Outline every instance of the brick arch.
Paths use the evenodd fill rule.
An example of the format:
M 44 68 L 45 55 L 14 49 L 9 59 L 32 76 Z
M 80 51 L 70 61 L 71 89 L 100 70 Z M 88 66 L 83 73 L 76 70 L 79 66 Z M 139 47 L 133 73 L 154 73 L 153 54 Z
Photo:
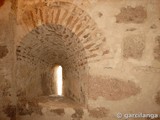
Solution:
M 40 70 L 38 69 L 44 70 L 41 72 L 47 72 L 47 75 L 52 70 L 56 63 L 63 67 L 64 83 L 64 91 L 65 96 L 70 97 L 75 100 L 79 102 L 86 103 L 88 89 L 86 86 L 89 84 L 87 83 L 88 77 L 88 65 L 85 51 L 84 50 L 83 45 L 78 41 L 80 41 L 74 33 L 60 25 L 46 24 L 48 25 L 43 25 L 33 30 L 26 35 L 19 44 L 16 49 L 17 61 L 17 73 L 21 73 L 22 69 L 26 68 L 26 71 L 33 71 L 29 69 L 31 65 L 35 71 L 32 72 L 35 72 Z M 46 73 L 43 73 L 42 76 L 43 81 L 48 81 L 43 83 L 43 87 L 41 88 L 47 88 L 47 92 L 46 89 L 41 89 L 44 91 L 45 95 L 51 93 L 50 87 L 48 86 L 51 86 L 50 82 L 48 80 L 52 80 L 50 78 L 46 78 Z M 26 79 L 30 79 L 29 76 L 31 75 L 26 75 L 28 76 L 24 78 Z M 21 82 L 21 78 L 17 80 Z
M 21 10 L 21 14 L 18 15 L 17 21 L 22 27 L 22 31 L 25 31 L 22 36 L 17 43 L 17 47 L 16 51 L 17 55 L 17 62 L 20 67 L 19 72 L 26 64 L 21 65 L 21 58 L 23 63 L 26 61 L 28 63 L 32 62 L 38 68 L 42 63 L 46 66 L 51 66 L 49 60 L 53 60 L 54 56 L 54 50 L 50 51 L 52 53 L 47 56 L 47 55 L 42 46 L 35 54 L 28 55 L 28 53 L 32 53 L 33 49 L 36 41 L 38 45 L 45 44 L 51 44 L 48 42 L 55 42 L 54 39 L 43 39 L 35 38 L 36 34 L 37 36 L 48 33 L 44 31 L 51 31 L 52 35 L 58 37 L 55 39 L 60 39 L 59 44 L 63 43 L 62 47 L 66 47 L 68 43 L 70 49 L 71 44 L 74 44 L 72 48 L 73 52 L 70 52 L 70 50 L 65 50 L 69 53 L 74 54 L 72 59 L 69 57 L 62 58 L 58 61 L 65 66 L 64 70 L 66 70 L 66 78 L 69 82 L 66 83 L 67 96 L 69 96 L 79 102 L 86 103 L 88 96 L 88 89 L 89 63 L 94 62 L 101 59 L 102 52 L 101 47 L 105 39 L 95 23 L 92 19 L 85 11 L 70 3 L 64 2 L 55 2 L 48 4 L 43 2 L 39 2 L 39 3 L 27 5 Z M 46 50 L 57 46 L 48 45 Z M 69 39 L 66 34 L 64 34 L 63 31 L 69 32 Z M 61 54 L 61 52 L 57 51 L 58 54 Z M 62 51 L 63 55 L 61 56 L 66 56 Z M 74 64 L 73 67 L 69 65 Z M 30 48 L 31 44 L 34 45 Z M 37 54 L 39 56 L 33 56 Z M 65 61 L 59 61 L 63 59 Z M 71 87 L 68 85 L 72 84 Z M 67 41 L 72 40 L 69 42 Z M 52 58 L 49 57 L 52 56 Z M 57 61 L 54 62 L 57 63 Z M 21 79 L 18 80 L 21 81 Z
M 39 26 L 47 24 L 60 25 L 72 31 L 80 40 L 80 41 L 83 45 L 87 55 L 87 59 L 90 61 L 100 60 L 99 59 L 102 54 L 102 51 L 100 47 L 103 43 L 104 39 L 105 39 L 101 32 L 98 28 L 96 24 L 92 19 L 86 12 L 75 5 L 72 4 L 68 2 L 54 2 L 49 4 L 42 2 L 40 2 L 35 4 L 29 5 L 26 7 L 24 9 L 21 15 L 22 15 L 19 21 L 23 26 L 23 30 L 24 28 L 26 32 L 27 30 L 26 34 L 34 29 Z

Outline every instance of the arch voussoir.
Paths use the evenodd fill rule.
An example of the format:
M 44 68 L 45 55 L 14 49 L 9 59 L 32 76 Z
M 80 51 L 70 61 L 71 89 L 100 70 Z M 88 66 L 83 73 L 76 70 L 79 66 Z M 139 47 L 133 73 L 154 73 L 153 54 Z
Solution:
M 23 12 L 26 13 L 22 15 L 21 23 L 27 28 L 28 32 L 32 31 L 34 29 L 39 26 L 47 24 L 47 25 L 51 24 L 52 25 L 60 25 L 70 30 L 77 36 L 84 46 L 85 51 L 87 51 L 88 55 L 87 59 L 91 59 L 95 57 L 100 55 L 102 51 L 99 48 L 99 47 L 101 43 L 104 38 L 101 34 L 96 24 L 92 19 L 85 11 L 70 3 L 60 2 L 59 3 L 55 2 L 48 6 L 37 4 L 40 5 L 36 7 L 37 9 L 30 7 Z M 88 48 L 89 45 L 93 45 L 89 47 Z M 91 50 L 94 49 L 94 52 Z M 100 38 L 99 36 L 100 34 Z M 95 41 L 96 39 L 96 43 Z

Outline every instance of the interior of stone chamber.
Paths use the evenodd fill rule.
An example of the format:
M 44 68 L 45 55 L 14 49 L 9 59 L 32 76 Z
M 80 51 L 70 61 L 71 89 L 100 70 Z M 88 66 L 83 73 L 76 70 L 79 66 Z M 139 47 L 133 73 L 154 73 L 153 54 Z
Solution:
M 17 79 L 17 91 L 19 91 L 19 96 L 24 95 L 30 97 L 39 96 L 43 95 L 44 96 L 55 94 L 56 90 L 55 90 L 53 81 L 54 77 L 54 66 L 58 65 L 62 66 L 63 70 L 63 95 L 76 101 L 81 103 L 85 103 L 87 95 L 86 93 L 87 91 L 86 87 L 87 83 L 87 60 L 85 51 L 81 42 L 79 38 L 70 30 L 60 25 L 44 25 L 34 29 L 25 36 L 24 37 L 17 46 L 16 50 L 17 58 L 17 69 L 16 73 Z M 24 85 L 26 87 L 20 87 Z

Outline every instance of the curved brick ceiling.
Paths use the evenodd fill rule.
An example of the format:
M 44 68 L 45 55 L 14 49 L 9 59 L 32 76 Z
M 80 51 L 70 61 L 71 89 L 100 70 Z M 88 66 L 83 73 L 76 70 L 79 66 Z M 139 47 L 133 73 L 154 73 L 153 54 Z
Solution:
M 26 1 L 21 3 L 17 12 L 17 24 L 19 25 L 22 32 L 18 33 L 16 39 L 17 46 L 16 50 L 18 63 L 16 67 L 20 66 L 25 67 L 26 62 L 36 66 L 34 68 L 38 68 L 42 66 L 42 69 L 46 71 L 51 68 L 56 64 L 61 64 L 64 69 L 65 89 L 65 95 L 70 97 L 78 101 L 85 103 L 88 93 L 87 95 L 88 90 L 87 83 L 89 63 L 99 61 L 103 55 L 103 50 L 101 46 L 105 43 L 105 39 L 101 32 L 98 28 L 96 24 L 88 14 L 83 10 L 73 4 L 66 2 L 52 2 L 37 0 L 36 2 L 30 1 L 26 5 Z M 38 69 L 35 70 L 38 72 Z
M 17 19 L 18 23 L 22 25 L 23 26 L 23 30 L 26 31 L 23 36 L 24 36 L 33 30 L 40 26 L 45 25 L 49 25 L 47 24 L 54 25 L 63 26 L 63 28 L 65 28 L 69 30 L 73 33 L 74 33 L 77 38 L 78 40 L 79 38 L 78 45 L 80 41 L 86 53 L 87 60 L 90 61 L 95 61 L 99 59 L 103 53 L 101 49 L 101 46 L 105 40 L 105 39 L 100 30 L 98 29 L 96 24 L 91 18 L 85 11 L 70 3 L 66 2 L 53 2 L 49 3 L 41 2 L 37 2 L 35 3 L 29 4 L 25 5 L 25 6 L 18 14 L 19 17 Z M 21 41 L 25 39 L 22 39 L 18 41 Z M 74 41 L 75 40 L 71 41 L 74 42 Z
M 51 66 L 55 65 L 53 64 L 58 64 L 65 65 L 65 66 L 69 64 L 70 66 L 73 64 L 76 66 L 82 66 L 87 63 L 86 58 L 87 60 L 84 49 L 78 38 L 69 30 L 60 25 L 44 25 L 35 29 L 25 36 L 18 46 L 17 47 L 17 59 L 19 60 L 23 60 L 29 62 L 31 62 L 33 65 L 40 64 Z
M 21 73 L 21 69 L 25 68 L 25 66 L 28 67 L 26 71 L 38 72 L 39 70 L 37 69 L 42 69 L 48 73 L 50 73 L 50 70 L 57 64 L 62 65 L 63 69 L 64 80 L 65 88 L 65 96 L 71 97 L 75 100 L 80 102 L 85 103 L 86 97 L 84 93 L 88 91 L 85 87 L 85 83 L 89 82 L 86 80 L 88 73 L 88 63 L 87 59 L 88 59 L 86 52 L 79 38 L 70 30 L 60 25 L 51 25 L 47 24 L 49 25 L 43 25 L 40 27 L 38 27 L 30 32 L 24 37 L 23 38 L 17 47 L 16 51 L 17 57 L 17 62 L 18 72 L 16 73 Z M 32 71 L 32 69 L 29 69 L 29 66 L 36 67 L 35 71 Z M 26 80 L 30 79 L 29 75 L 28 77 L 27 75 Z M 46 78 L 45 80 L 42 81 L 46 81 Z M 49 92 L 46 93 L 49 94 Z

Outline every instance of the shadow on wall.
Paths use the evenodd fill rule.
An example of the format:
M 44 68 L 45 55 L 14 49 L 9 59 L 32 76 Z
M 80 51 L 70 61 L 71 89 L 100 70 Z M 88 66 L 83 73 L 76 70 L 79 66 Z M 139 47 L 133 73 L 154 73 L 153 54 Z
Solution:
M 5 0 L 0 0 L 0 7 L 4 5 L 2 4 L 4 4 Z
M 8 50 L 6 46 L 0 46 L 0 59 L 1 59 L 7 55 L 8 54 Z
M 51 94 L 50 83 L 50 81 L 49 74 L 45 73 L 42 73 L 41 76 L 41 84 L 43 95 L 47 95 L 47 96 Z

